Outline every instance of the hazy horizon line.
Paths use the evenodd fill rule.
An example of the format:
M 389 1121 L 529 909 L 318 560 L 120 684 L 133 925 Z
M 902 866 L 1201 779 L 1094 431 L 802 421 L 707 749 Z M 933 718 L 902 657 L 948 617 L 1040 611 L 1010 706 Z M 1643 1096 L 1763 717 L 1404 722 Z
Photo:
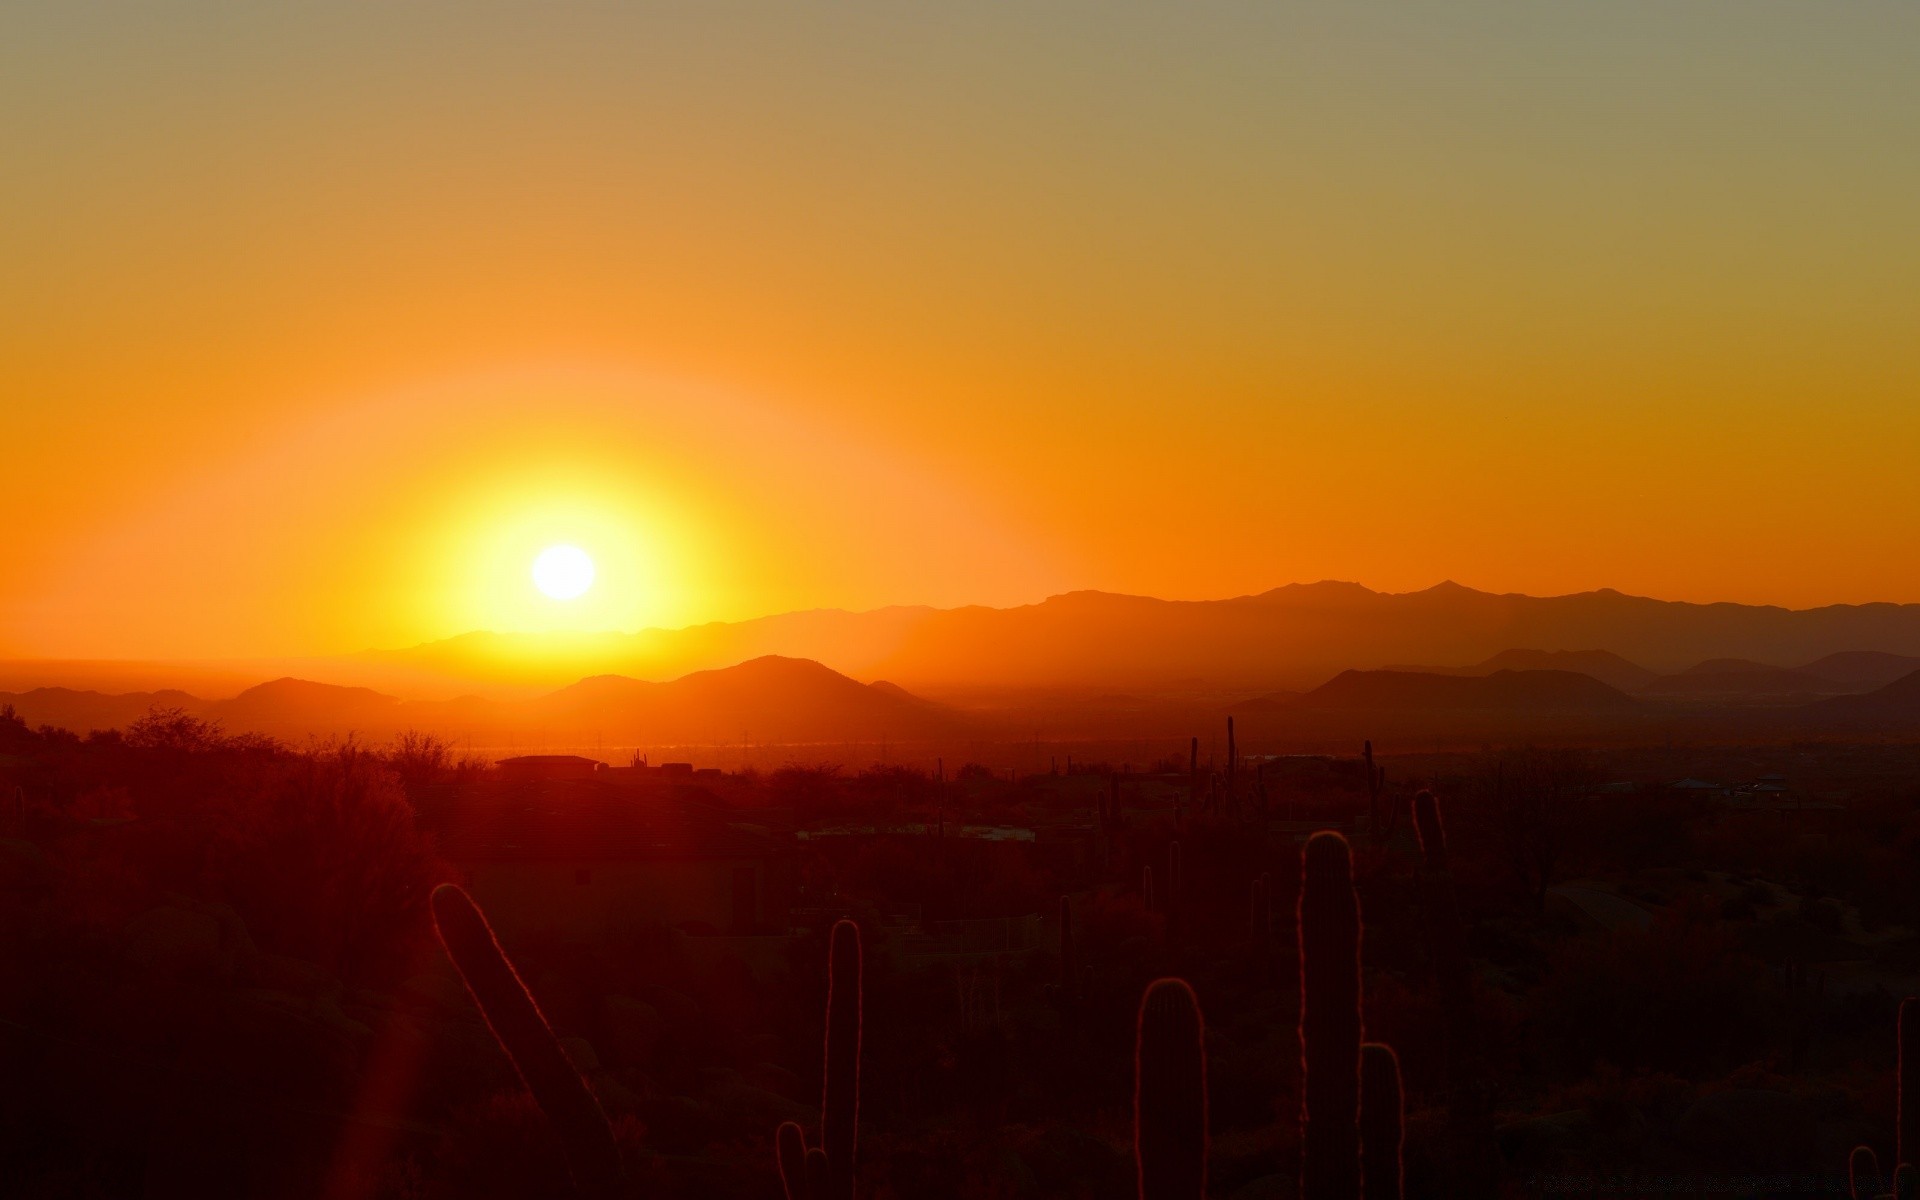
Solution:
M 474 628 L 400 645 L 362 647 L 356 650 L 305 650 L 210 656 L 19 656 L 0 654 L 0 662 L 106 666 L 112 665 L 234 667 L 267 662 L 363 658 L 421 649 L 475 637 L 488 637 L 583 641 L 604 638 L 635 638 L 650 634 L 675 634 L 721 626 L 734 626 L 798 616 L 833 614 L 860 617 L 895 611 L 955 612 L 973 609 L 1010 612 L 1080 596 L 1095 596 L 1169 604 L 1220 604 L 1257 599 L 1295 589 L 1330 587 L 1352 588 L 1380 597 L 1409 597 L 1449 589 L 1500 599 L 1556 600 L 1605 595 L 1662 604 L 1702 608 L 1727 607 L 1776 610 L 1791 613 L 1876 607 L 1914 607 L 1919 601 L 1879 600 L 1834 602 L 1798 608 L 1783 604 L 1733 600 L 1706 601 L 1665 598 L 1601 586 L 1576 591 L 1540 594 L 1514 590 L 1494 591 L 1461 583 L 1450 577 L 1426 587 L 1392 592 L 1352 580 L 1326 578 L 1277 584 L 1259 591 L 1191 599 L 1088 587 L 1051 593 L 1036 601 L 1002 605 L 979 603 L 948 605 L 899 602 L 861 608 L 833 605 L 796 608 L 731 619 L 716 619 L 674 626 L 650 625 L 630 629 L 556 630 Z

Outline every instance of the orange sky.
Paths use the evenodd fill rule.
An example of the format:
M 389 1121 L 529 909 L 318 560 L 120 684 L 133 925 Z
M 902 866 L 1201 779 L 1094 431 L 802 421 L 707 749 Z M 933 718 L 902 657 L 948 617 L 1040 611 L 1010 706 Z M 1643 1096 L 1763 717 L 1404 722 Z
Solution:
M 1202 598 L 1333 576 L 1400 591 L 1441 580 L 1540 593 L 1608 586 L 1671 598 L 1782 602 L 1920 600 L 1920 224 L 1920 8 L 1908 3 L 1535 6 L 1467 0 L 1455 5 L 1282 4 L 969 6 L 531 5 L 14 6 L 0 21 L 0 453 L 11 517 L 0 575 L 0 655 L 181 657 L 330 652 L 415 642 L 473 628 L 639 628 L 810 607 L 1022 602 L 1078 586 Z M 603 571 L 589 596 L 565 605 L 532 592 L 525 566 L 548 541 L 586 545 Z

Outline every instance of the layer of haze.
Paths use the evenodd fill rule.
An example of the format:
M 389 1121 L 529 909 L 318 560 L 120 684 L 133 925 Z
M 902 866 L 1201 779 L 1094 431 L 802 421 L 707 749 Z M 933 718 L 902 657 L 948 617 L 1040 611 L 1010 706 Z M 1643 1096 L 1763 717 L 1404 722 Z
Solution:
M 1024 602 L 1074 586 L 1200 598 L 1331 576 L 1402 591 L 1444 579 L 1539 594 L 1605 586 L 1672 598 L 1790 603 L 1920 599 L 1920 288 L 1920 5 L 1900 3 L 1262 3 L 1239 4 L 10 4 L 0 16 L 0 450 L 10 516 L 0 574 L 0 654 L 43 656 L 208 656 L 330 652 L 438 638 L 467 629 L 633 629 L 812 607 Z M 595 590 L 568 606 L 533 593 L 525 565 L 546 543 L 580 543 L 601 565 Z

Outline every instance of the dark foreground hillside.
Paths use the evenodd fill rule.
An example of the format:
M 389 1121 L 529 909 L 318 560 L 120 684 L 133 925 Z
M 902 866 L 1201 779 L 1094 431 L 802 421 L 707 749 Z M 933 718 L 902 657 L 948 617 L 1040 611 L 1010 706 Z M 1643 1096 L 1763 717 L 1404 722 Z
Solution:
M 428 897 L 445 880 L 470 890 L 607 1114 L 634 1195 L 780 1196 L 773 1133 L 786 1120 L 819 1137 L 829 930 L 849 918 L 865 944 L 857 1194 L 878 1197 L 1111 1197 L 1132 1193 L 1136 1015 L 1147 984 L 1166 975 L 1188 980 L 1205 1021 L 1208 1195 L 1252 1199 L 1298 1194 L 1301 982 L 1295 916 L 1303 842 L 1319 828 L 1345 832 L 1359 895 L 1364 1037 L 1394 1047 L 1405 1083 L 1405 1190 L 1410 1197 L 1561 1193 L 1833 1194 L 1856 1142 L 1892 1157 L 1896 1002 L 1919 985 L 1920 751 L 1898 745 L 1755 751 L 1665 747 L 1582 754 L 1536 750 L 1383 759 L 1380 779 L 1357 757 L 1239 755 L 1013 777 L 991 766 L 702 773 L 692 767 L 530 763 L 499 770 L 456 764 L 430 739 L 300 753 L 166 715 L 88 738 L 0 722 L 0 1191 L 9 1196 L 512 1197 L 565 1194 L 566 1158 L 434 937 Z M 1449 855 L 1424 854 L 1411 812 L 1419 788 L 1436 794 Z

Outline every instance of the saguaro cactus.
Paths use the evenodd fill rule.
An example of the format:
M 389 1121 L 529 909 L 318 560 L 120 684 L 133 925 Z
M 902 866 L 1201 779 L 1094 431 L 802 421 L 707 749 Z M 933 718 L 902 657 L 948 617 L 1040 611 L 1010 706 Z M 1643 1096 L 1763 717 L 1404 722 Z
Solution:
M 1059 906 L 1059 932 L 1057 1002 L 1064 1008 L 1074 1006 L 1082 997 L 1083 978 L 1077 960 L 1073 929 L 1073 914 L 1069 898 L 1062 895 Z
M 577 1192 L 593 1199 L 622 1195 L 624 1174 L 617 1146 L 603 1109 L 564 1049 L 498 942 L 480 909 L 462 889 L 445 883 L 432 892 L 431 906 L 438 935 L 490 1028 L 538 1105 L 557 1130 Z
M 788 1121 L 776 1131 L 776 1155 L 787 1200 L 849 1200 L 854 1195 L 862 1029 L 863 961 L 859 928 L 853 921 L 842 919 L 832 928 L 830 948 L 820 1145 L 808 1149 L 800 1126 Z
M 1208 1141 L 1207 1094 L 1203 1018 L 1196 996 L 1184 979 L 1163 978 L 1150 985 L 1141 997 L 1136 1033 L 1135 1150 L 1139 1200 L 1201 1200 L 1205 1197 Z
M 1877 1156 L 1869 1146 L 1856 1146 L 1850 1155 L 1848 1167 L 1849 1193 L 1852 1200 L 1914 1200 L 1920 1193 L 1920 1174 L 1912 1164 L 1900 1163 L 1890 1179 L 1881 1175 Z
M 1913 1169 L 1909 1166 L 1897 1168 L 1894 1177 L 1889 1180 L 1882 1176 L 1876 1154 L 1869 1146 L 1859 1145 L 1851 1152 L 1848 1165 L 1848 1183 L 1851 1200 L 1893 1200 L 1897 1197 L 1912 1197 Z
M 1903 999 L 1898 1010 L 1897 1041 L 1897 1059 L 1896 1165 L 1920 1165 L 1920 998 L 1910 996 Z
M 1361 1194 L 1359 1125 L 1361 1016 L 1360 953 L 1361 926 L 1349 844 L 1339 833 L 1324 831 L 1313 835 L 1305 845 L 1298 910 L 1301 1005 L 1299 1028 L 1303 1070 L 1301 1195 L 1316 1200 L 1357 1200 Z
M 1901 1001 L 1897 1018 L 1896 1119 L 1895 1167 L 1890 1194 L 1897 1200 L 1910 1200 L 1916 1193 L 1915 1155 L 1920 1155 L 1920 998 L 1909 996 Z M 1863 1145 L 1853 1149 L 1849 1163 L 1850 1188 L 1853 1200 L 1872 1200 L 1880 1195 L 1883 1182 L 1877 1157 L 1870 1147 Z
M 1783 967 L 1783 980 L 1788 1002 L 1788 1071 L 1796 1074 L 1805 1068 L 1812 1046 L 1825 991 L 1826 972 L 1811 971 L 1790 956 Z M 1907 1153 L 1913 1152 L 1909 1143 Z
M 1448 1114 L 1453 1138 L 1466 1151 L 1466 1159 L 1482 1172 L 1473 1189 L 1491 1191 L 1495 1186 L 1493 1162 L 1498 1157 L 1485 1069 L 1474 1057 L 1476 1020 L 1472 1000 L 1472 975 L 1467 956 L 1465 927 L 1451 870 L 1449 848 L 1439 802 L 1431 792 L 1423 789 L 1413 797 L 1412 814 L 1424 861 L 1419 884 L 1440 1007 L 1441 1025 L 1438 1051 L 1439 1072 L 1447 1080 Z
M 1403 1200 L 1403 1098 L 1398 1058 L 1391 1047 L 1376 1042 L 1361 1045 L 1360 1147 L 1363 1191 L 1367 1200 Z
M 1227 716 L 1227 743 L 1226 790 L 1228 803 L 1232 803 L 1235 794 L 1234 789 L 1236 778 L 1237 754 L 1234 717 Z
M 784 1193 L 790 1200 L 810 1195 L 806 1177 L 806 1161 L 809 1154 L 801 1127 L 796 1122 L 786 1122 L 777 1127 L 775 1141 L 776 1161 Z
M 1431 872 L 1446 871 L 1449 866 L 1446 840 L 1436 799 L 1431 792 L 1424 789 L 1415 795 L 1413 803 L 1414 821 L 1426 869 Z
M 1074 979 L 1075 970 L 1071 904 L 1068 897 L 1062 896 L 1059 905 L 1059 964 L 1059 982 L 1063 988 L 1069 987 Z
M 1387 825 L 1382 819 L 1380 800 L 1385 781 L 1385 766 L 1376 766 L 1371 741 L 1366 740 L 1363 747 L 1363 757 L 1368 795 L 1368 836 L 1377 843 L 1385 840 Z
M 1465 954 L 1464 934 L 1449 864 L 1448 848 L 1437 798 L 1424 789 L 1413 798 L 1413 818 L 1425 862 L 1421 884 L 1444 1021 L 1447 1053 L 1452 1054 L 1467 1038 L 1466 1026 L 1470 1018 L 1470 977 Z

